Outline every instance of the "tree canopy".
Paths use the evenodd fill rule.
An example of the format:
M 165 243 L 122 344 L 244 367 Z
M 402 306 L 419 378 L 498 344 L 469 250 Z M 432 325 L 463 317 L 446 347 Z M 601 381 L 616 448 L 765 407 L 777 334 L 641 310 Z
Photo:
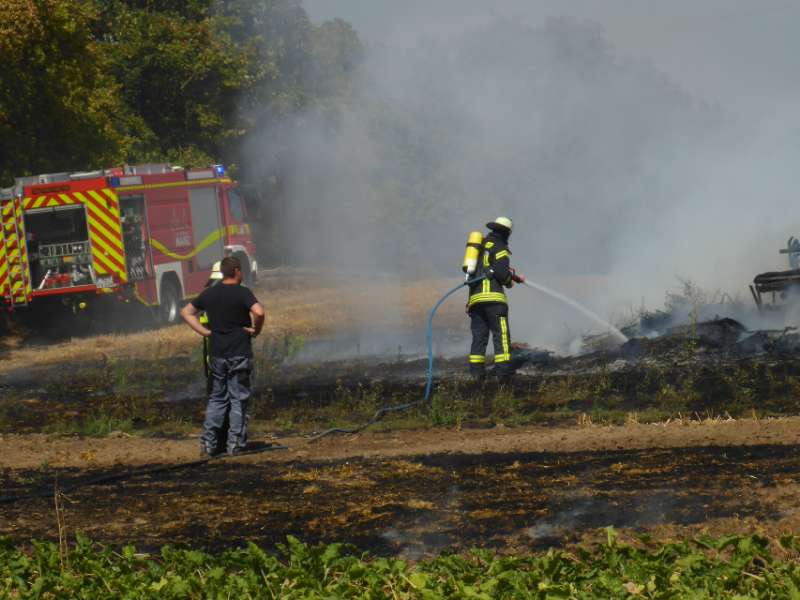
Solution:
M 250 131 L 311 105 L 324 105 L 349 86 L 340 75 L 361 51 L 356 33 L 342 21 L 313 26 L 298 0 L 7 0 L 0 18 L 0 182 L 8 185 L 15 176 L 54 171 L 77 170 L 145 161 L 169 161 L 189 165 L 220 161 L 237 164 L 242 143 Z

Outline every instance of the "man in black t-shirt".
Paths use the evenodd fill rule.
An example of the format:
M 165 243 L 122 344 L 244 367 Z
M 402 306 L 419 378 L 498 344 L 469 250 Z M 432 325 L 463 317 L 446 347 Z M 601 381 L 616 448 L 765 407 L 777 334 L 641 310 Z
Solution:
M 227 257 L 221 261 L 220 269 L 224 278 L 221 282 L 204 290 L 200 295 L 182 309 L 181 316 L 194 331 L 209 339 L 209 365 L 212 381 L 201 440 L 201 446 L 204 453 L 212 457 L 222 451 L 218 445 L 226 415 L 230 418 L 227 439 L 227 452 L 231 455 L 237 454 L 245 448 L 247 440 L 247 407 L 251 395 L 250 384 L 253 357 L 251 339 L 260 333 L 264 323 L 264 311 L 251 291 L 240 284 L 243 278 L 240 261 L 234 257 Z M 208 316 L 209 328 L 200 323 L 198 315 L 203 310 Z

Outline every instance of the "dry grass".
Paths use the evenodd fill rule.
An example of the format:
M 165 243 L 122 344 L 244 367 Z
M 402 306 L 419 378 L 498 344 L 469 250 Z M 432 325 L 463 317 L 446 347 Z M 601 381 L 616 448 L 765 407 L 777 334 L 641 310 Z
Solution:
M 423 280 L 411 282 L 377 282 L 345 281 L 334 284 L 315 284 L 313 280 L 299 287 L 280 289 L 273 283 L 267 288 L 258 289 L 257 295 L 267 311 L 267 316 L 264 333 L 268 336 L 292 335 L 306 337 L 323 337 L 350 331 L 362 331 L 368 328 L 421 328 L 432 305 L 453 284 L 451 280 Z M 74 337 L 69 341 L 43 346 L 30 347 L 17 337 L 2 340 L 8 352 L 0 365 L 0 373 L 34 365 L 46 365 L 69 361 L 89 361 L 125 358 L 162 358 L 195 351 L 198 337 L 183 324 L 135 333 Z M 438 325 L 453 326 L 463 324 L 463 297 L 457 296 L 441 309 L 437 319 Z

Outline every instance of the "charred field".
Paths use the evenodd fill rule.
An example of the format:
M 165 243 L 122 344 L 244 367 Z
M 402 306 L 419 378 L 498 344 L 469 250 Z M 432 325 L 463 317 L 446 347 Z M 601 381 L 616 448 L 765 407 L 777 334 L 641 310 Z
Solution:
M 724 319 L 702 324 L 697 332 L 679 331 L 653 339 L 635 338 L 620 347 L 565 358 L 520 346 L 513 351 L 518 374 L 508 383 L 490 377 L 477 383 L 467 378 L 464 357 L 436 359 L 432 400 L 384 420 L 377 428 L 446 426 L 485 427 L 544 423 L 563 426 L 579 421 L 603 424 L 664 421 L 670 419 L 777 417 L 796 414 L 800 389 L 800 335 L 788 331 L 741 333 L 733 321 Z M 134 356 L 67 362 L 11 369 L 0 374 L 0 433 L 104 434 L 114 430 L 153 436 L 172 436 L 192 430 L 203 416 L 205 392 L 200 349 L 196 345 L 156 357 Z M 257 430 L 279 435 L 309 434 L 334 425 L 355 425 L 367 419 L 379 408 L 419 400 L 424 388 L 428 360 L 402 350 L 376 355 L 357 355 L 321 361 L 318 349 L 355 343 L 343 337 L 311 341 L 280 334 L 263 341 L 258 349 L 251 419 Z M 436 333 L 450 348 L 466 342 L 453 329 Z
M 447 550 L 463 551 L 476 546 L 504 552 L 523 552 L 590 540 L 599 529 L 610 525 L 632 532 L 659 532 L 670 535 L 710 530 L 719 533 L 734 523 L 740 528 L 776 533 L 796 525 L 795 477 L 800 470 L 797 445 L 768 445 L 737 447 L 714 446 L 656 450 L 611 450 L 603 452 L 469 453 L 344 460 L 214 462 L 199 470 L 186 468 L 92 487 L 69 488 L 84 476 L 71 470 L 62 473 L 69 527 L 109 546 L 133 543 L 142 548 L 156 548 L 166 544 L 186 544 L 216 550 L 249 541 L 271 548 L 290 534 L 313 543 L 345 540 L 373 553 L 417 558 Z M 0 533 L 23 538 L 52 538 L 52 497 L 3 506 Z M 40 474 L 24 471 L 16 473 L 27 485 L 5 479 L 5 490 L 25 490 Z
M 266 335 L 256 348 L 255 392 L 251 408 L 251 440 L 277 442 L 287 449 L 198 464 L 196 439 L 204 408 L 202 357 L 197 340 L 182 327 L 4 344 L 0 388 L 0 533 L 22 544 L 31 539 L 56 539 L 64 528 L 113 547 L 131 543 L 146 549 L 175 544 L 218 550 L 251 541 L 271 549 L 291 535 L 310 543 L 349 542 L 370 553 L 415 558 L 480 547 L 507 554 L 592 542 L 610 524 L 624 532 L 666 538 L 700 533 L 761 532 L 776 535 L 796 529 L 799 423 L 795 417 L 800 386 L 800 347 L 792 330 L 748 333 L 735 320 L 719 319 L 667 331 L 654 338 L 638 337 L 619 348 L 604 348 L 602 338 L 580 356 L 564 357 L 520 346 L 513 353 L 519 373 L 510 383 L 469 381 L 465 373 L 463 318 L 452 306 L 438 320 L 434 391 L 430 401 L 386 418 L 358 435 L 333 436 L 311 443 L 309 436 L 328 428 L 358 425 L 383 407 L 419 400 L 424 387 L 427 362 L 420 353 L 424 332 L 415 328 L 431 299 L 424 298 L 397 319 L 381 322 L 374 307 L 329 303 L 340 291 L 334 287 L 319 289 L 317 304 L 296 312 L 306 294 L 300 283 L 277 294 Z M 374 297 L 396 293 L 389 284 L 369 290 Z M 63 500 L 61 521 L 53 511 L 54 494 Z
M 63 497 L 66 528 L 113 547 L 131 542 L 145 549 L 179 543 L 216 550 L 252 541 L 269 549 L 290 535 L 309 542 L 348 541 L 371 553 L 415 558 L 479 546 L 500 552 L 527 552 L 594 541 L 604 526 L 665 539 L 708 531 L 714 534 L 759 532 L 777 536 L 797 529 L 800 423 L 796 417 L 800 366 L 791 332 L 734 333 L 738 326 L 721 320 L 651 339 L 635 339 L 621 347 L 566 358 L 524 348 L 515 351 L 519 372 L 511 383 L 468 381 L 462 357 L 438 359 L 432 401 L 388 418 L 361 434 L 332 437 L 311 444 L 308 436 L 329 427 L 359 424 L 381 407 L 418 399 L 424 388 L 426 360 L 404 351 L 320 360 L 313 343 L 281 333 L 271 334 L 261 347 L 251 425 L 252 440 L 278 441 L 288 449 L 197 464 L 196 437 L 204 406 L 200 351 L 191 345 L 156 356 L 127 356 L 4 370 L 1 376 L 0 427 L 0 533 L 22 543 L 29 539 L 57 539 L 53 494 Z M 458 345 L 459 332 L 444 328 L 436 336 Z M 336 344 L 337 338 L 319 339 L 323 348 Z

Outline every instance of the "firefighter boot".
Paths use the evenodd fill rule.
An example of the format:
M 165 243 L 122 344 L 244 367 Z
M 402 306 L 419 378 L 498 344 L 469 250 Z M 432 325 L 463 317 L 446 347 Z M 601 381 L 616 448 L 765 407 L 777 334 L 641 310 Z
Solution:
M 486 376 L 485 368 L 483 364 L 471 364 L 469 368 L 469 372 L 470 378 L 474 381 L 481 381 L 485 380 Z
M 515 373 L 515 370 L 510 362 L 505 362 L 496 365 L 493 370 L 493 376 L 497 378 L 500 383 L 509 383 L 512 379 Z

